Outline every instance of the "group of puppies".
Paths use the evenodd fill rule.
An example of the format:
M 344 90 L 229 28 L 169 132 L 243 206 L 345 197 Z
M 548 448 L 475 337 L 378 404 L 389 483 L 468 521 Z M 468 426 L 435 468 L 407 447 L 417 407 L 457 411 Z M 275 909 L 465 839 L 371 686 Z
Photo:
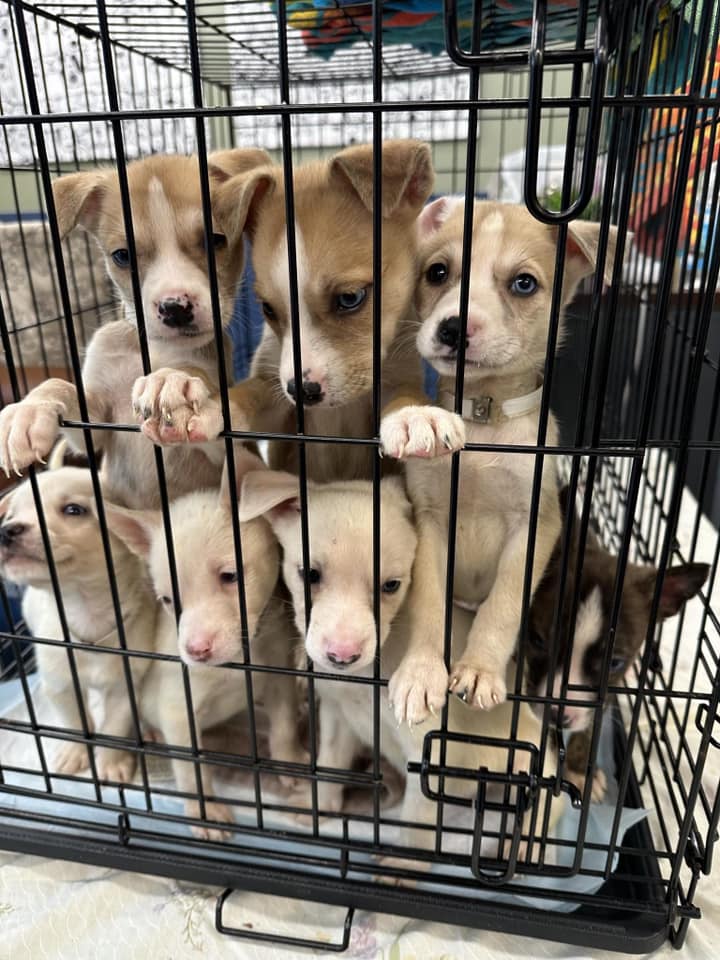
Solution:
M 554 457 L 544 457 L 532 563 L 533 598 L 519 684 L 538 704 L 508 702 L 515 683 L 536 454 L 519 450 L 537 444 L 558 232 L 532 218 L 524 207 L 483 201 L 474 203 L 467 330 L 461 344 L 460 295 L 464 202 L 454 197 L 429 201 L 434 179 L 429 146 L 417 140 L 395 140 L 382 145 L 382 242 L 380 275 L 373 277 L 373 150 L 357 145 L 294 171 L 294 262 L 289 262 L 284 173 L 262 150 L 234 149 L 208 156 L 213 251 L 208 256 L 197 158 L 157 155 L 127 166 L 135 257 L 126 239 L 119 181 L 115 170 L 80 171 L 54 181 L 54 204 L 61 235 L 81 226 L 94 237 L 122 303 L 125 316 L 98 329 L 88 346 L 83 367 L 84 405 L 91 423 L 141 426 L 141 430 L 94 430 L 94 449 L 102 454 L 103 506 L 96 504 L 90 471 L 58 462 L 35 477 L 44 520 L 38 514 L 33 486 L 23 482 L 0 503 L 0 560 L 5 578 L 26 585 L 22 609 L 33 635 L 56 642 L 36 644 L 43 686 L 64 727 L 130 741 L 90 748 L 83 737 L 62 741 L 53 770 L 69 776 L 93 763 L 101 780 L 128 781 L 136 769 L 131 685 L 142 722 L 177 749 L 229 719 L 252 703 L 268 718 L 270 756 L 290 796 L 308 806 L 311 774 L 300 728 L 305 689 L 295 672 L 299 642 L 313 662 L 318 709 L 318 807 L 327 816 L 343 810 L 343 776 L 376 741 L 390 764 L 404 772 L 449 703 L 448 766 L 509 772 L 528 768 L 523 752 L 501 748 L 511 739 L 543 746 L 544 772 L 553 777 L 558 761 L 555 740 L 542 735 L 547 698 L 556 727 L 574 735 L 567 774 L 589 798 L 604 793 L 601 770 L 587 784 L 589 736 L 608 642 L 616 559 L 590 538 L 577 585 L 572 562 L 563 589 L 580 602 L 572 625 L 567 602 L 556 634 L 562 517 L 574 511 L 559 495 Z M 85 453 L 77 386 L 52 378 L 0 412 L 0 463 L 17 474 L 50 455 L 60 430 L 73 448 Z M 213 260 L 222 326 L 230 322 L 247 237 L 251 244 L 257 296 L 267 322 L 248 380 L 230 386 L 224 415 L 208 260 Z M 657 570 L 629 564 L 608 681 L 619 683 L 644 642 Z M 601 225 L 577 220 L 568 226 L 560 304 L 564 311 L 582 280 L 597 270 Z M 264 461 L 252 445 L 235 444 L 230 465 L 222 430 L 293 435 L 301 396 L 305 435 L 361 442 L 305 442 L 308 545 L 303 551 L 297 441 L 271 440 Z M 380 298 L 381 421 L 379 580 L 373 557 L 373 300 Z M 459 464 L 451 660 L 444 658 L 445 587 L 451 494 L 451 455 L 469 443 L 489 448 L 462 452 Z M 405 843 L 429 850 L 436 807 L 411 774 L 405 788 L 402 819 L 412 826 Z M 703 586 L 708 566 L 693 563 L 665 571 L 659 616 L 670 616 Z M 172 768 L 189 817 L 198 817 L 197 769 L 176 749 Z M 226 804 L 209 800 L 196 833 L 219 840 L 234 817 Z M 163 520 L 153 445 L 161 447 L 172 537 Z M 373 679 L 378 643 L 382 684 L 379 733 L 373 721 Z M 440 375 L 436 405 L 423 393 L 422 359 Z M 617 233 L 611 227 L 603 250 L 605 280 L 611 280 Z M 454 412 L 458 356 L 465 357 L 462 413 Z M 140 312 L 153 372 L 144 375 L 138 330 Z M 49 544 L 63 603 L 58 607 L 45 547 Z M 191 713 L 177 654 L 190 669 Z M 89 715 L 86 693 L 98 690 L 100 707 Z M 579 688 L 560 703 L 564 675 Z M 295 319 L 301 336 L 299 363 L 292 348 Z M 558 431 L 551 415 L 545 443 L 555 445 Z M 478 785 L 467 777 L 454 785 L 466 793 Z M 237 564 L 235 529 L 240 532 L 242 571 Z M 219 666 L 233 662 L 260 667 L 253 671 Z M 80 690 L 67 664 L 74 657 Z M 110 532 L 111 558 L 100 531 Z

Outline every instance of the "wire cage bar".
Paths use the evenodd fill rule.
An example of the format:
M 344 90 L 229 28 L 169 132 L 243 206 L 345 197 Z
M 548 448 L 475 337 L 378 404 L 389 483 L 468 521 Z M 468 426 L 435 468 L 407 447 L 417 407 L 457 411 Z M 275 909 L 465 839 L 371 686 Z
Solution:
M 6 482 L 5 505 L 25 491 L 57 616 L 34 633 L 22 620 L 24 595 L 8 573 L 0 590 L 0 847 L 224 886 L 215 920 L 220 933 L 309 947 L 313 943 L 231 928 L 222 917 L 231 891 L 254 890 L 347 907 L 346 920 L 330 950 L 346 950 L 356 909 L 377 910 L 632 952 L 647 952 L 668 938 L 680 947 L 697 909 L 695 887 L 710 873 L 720 816 L 718 733 L 720 650 L 716 573 L 720 553 L 717 414 L 720 401 L 718 348 L 720 19 L 711 3 L 596 0 L 437 4 L 421 35 L 400 28 L 380 2 L 309 10 L 294 2 L 39 2 L 6 0 L 0 11 L 0 323 L 5 361 L 0 377 L 3 411 L 49 380 L 71 382 L 78 406 L 59 411 L 88 494 L 80 511 L 96 532 L 98 590 L 108 598 L 102 642 L 76 628 L 77 600 L 69 586 L 49 472 L 36 462 Z M 388 456 L 382 457 L 383 385 L 392 360 L 384 340 L 388 298 L 395 292 L 387 263 L 397 241 L 383 150 L 398 138 L 427 141 L 434 171 L 433 195 L 459 198 L 457 355 L 450 409 L 464 418 L 468 400 L 473 276 L 479 256 L 474 200 L 525 206 L 556 248 L 547 284 L 549 318 L 534 443 L 471 438 L 448 458 L 448 532 L 442 551 L 442 657 L 451 668 L 462 584 L 463 469 L 503 457 L 527 464 L 522 600 L 508 701 L 509 730 L 499 735 L 451 693 L 398 770 L 385 731 L 389 681 L 384 658 L 386 581 Z M 191 666 L 177 647 L 140 642 L 141 623 L 155 601 L 135 602 L 137 571 L 117 538 L 118 506 L 108 487 L 110 443 L 145 445 L 143 488 L 166 569 L 157 613 L 170 633 L 183 623 L 188 576 L 200 575 L 214 528 L 188 552 L 186 522 L 171 485 L 187 496 L 200 483 L 189 466 L 179 482 L 170 446 L 152 445 L 131 413 L 97 415 L 88 361 L 98 337 L 114 323 L 134 329 L 137 377 L 157 371 L 154 319 L 145 294 L 150 188 L 140 201 L 132 161 L 195 155 L 195 234 L 209 305 L 209 375 L 217 387 L 219 446 L 226 464 L 226 549 L 234 558 L 221 588 L 234 606 L 233 658 L 219 666 Z M 369 312 L 366 333 L 367 421 L 346 432 L 316 429 L 316 396 L 303 390 L 308 342 L 308 249 L 298 224 L 307 214 L 303 170 L 363 142 L 371 145 L 367 214 Z M 331 450 L 351 480 L 360 461 L 370 510 L 369 607 L 376 649 L 365 672 L 332 671 L 306 651 L 317 590 L 313 540 L 318 452 Z M 235 397 L 278 327 L 261 274 L 256 234 L 232 247 L 236 270 L 227 294 L 228 245 L 216 198 L 235 173 L 216 169 L 223 151 L 265 149 L 266 189 L 282 191 L 274 270 L 287 284 L 287 347 L 294 394 L 276 384 L 274 403 L 292 414 L 281 426 L 239 420 Z M 287 581 L 256 618 L 257 544 L 241 515 L 247 449 L 293 451 L 302 588 Z M 99 170 L 117 182 L 116 250 L 104 249 L 92 229 L 65 231 L 56 178 Z M 322 724 L 322 706 L 341 690 L 368 722 L 368 743 L 345 767 L 323 763 L 322 740 L 343 735 Z M 532 573 L 544 544 L 543 497 L 548 470 L 566 490 L 550 583 Z M 88 668 L 114 675 L 128 723 L 118 733 L 85 690 Z M 293 732 L 303 752 L 279 757 L 267 726 L 268 700 L 298 699 Z M 566 274 L 583 223 L 596 223 L 592 273 L 567 306 Z M 182 734 L 153 730 L 150 676 L 179 699 Z M 52 718 L 46 696 L 50 661 L 67 672 L 72 723 Z M 227 706 L 216 729 L 209 730 L 199 677 L 212 672 Z M 603 597 L 600 640 L 578 668 L 592 597 Z M 302 651 L 273 664 L 253 644 L 255 628 Z M 399 806 L 404 788 L 432 807 L 429 819 Z M 675 575 L 702 567 L 702 579 L 667 596 Z M 574 711 L 585 711 L 579 778 Z M 436 378 L 424 369 L 427 402 L 438 403 Z M 0 507 L 0 555 L 13 537 Z M 341 807 L 326 808 L 327 786 L 344 791 Z M 543 622 L 548 630 L 543 669 L 535 676 Z M 644 619 L 631 616 L 629 595 L 643 597 Z M 106 758 L 131 757 L 132 777 Z M 117 281 L 117 253 L 129 280 Z

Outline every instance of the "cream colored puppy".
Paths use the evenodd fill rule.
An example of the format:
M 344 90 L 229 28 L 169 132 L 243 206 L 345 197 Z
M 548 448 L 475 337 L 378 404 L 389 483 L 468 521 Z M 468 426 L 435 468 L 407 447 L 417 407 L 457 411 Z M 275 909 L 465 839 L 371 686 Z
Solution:
M 419 722 L 443 704 L 449 680 L 442 656 L 445 569 L 450 501 L 450 462 L 434 457 L 445 452 L 444 419 L 455 406 L 454 390 L 460 331 L 459 313 L 464 201 L 446 197 L 427 206 L 419 220 L 422 271 L 416 300 L 421 324 L 417 336 L 418 352 L 439 372 L 439 407 L 408 407 L 383 420 L 380 434 L 385 454 L 407 458 L 407 483 L 419 526 L 418 563 L 409 610 L 412 625 L 409 651 L 389 683 L 398 721 Z M 467 442 L 504 446 L 536 446 L 543 389 L 540 374 L 545 358 L 556 256 L 556 230 L 537 222 L 522 206 L 475 202 L 462 414 Z M 520 625 L 535 455 L 501 451 L 461 454 L 454 592 L 457 602 L 477 612 L 465 646 L 451 669 L 448 687 L 473 707 L 490 708 L 506 700 L 506 672 Z M 560 527 L 554 458 L 544 457 L 532 573 L 533 591 L 548 564 Z M 570 303 L 582 278 L 594 272 L 601 225 L 577 220 L 569 225 L 561 303 L 562 310 Z M 606 281 L 611 279 L 616 236 L 616 228 L 610 228 L 605 270 Z M 551 446 L 558 442 L 557 425 L 550 415 L 545 443 Z
M 304 634 L 306 650 L 319 673 L 337 675 L 335 679 L 318 678 L 320 743 L 317 766 L 349 770 L 358 753 L 374 746 L 372 684 L 342 681 L 345 677 L 372 678 L 375 653 L 379 640 L 382 678 L 391 676 L 406 651 L 409 591 L 417 538 L 412 520 L 411 507 L 399 478 L 384 479 L 381 488 L 380 625 L 376 624 L 373 608 L 372 484 L 361 481 L 311 485 L 308 492 L 309 568 L 312 602 L 309 626 L 305 629 L 304 583 L 297 478 L 287 473 L 250 473 L 244 479 L 241 496 L 240 517 L 246 520 L 263 515 L 268 518 L 283 549 L 283 573 L 293 598 L 297 628 Z M 511 770 L 506 742 L 511 731 L 512 706 L 481 717 L 456 701 L 452 701 L 449 724 L 450 732 L 495 738 L 496 743 L 467 743 L 465 737 L 447 742 L 447 765 L 468 769 L 468 779 L 448 779 L 446 790 L 467 797 L 477 792 L 477 771 L 481 766 L 504 774 L 530 769 L 527 750 L 518 750 Z M 421 729 L 397 725 L 389 708 L 387 689 L 383 686 L 379 748 L 397 769 L 405 772 L 409 761 L 420 761 L 425 733 L 439 728 L 438 717 Z M 414 827 L 403 834 L 402 845 L 427 850 L 434 844 L 434 832 L 428 828 L 436 820 L 437 804 L 423 795 L 417 775 L 408 774 L 401 817 Z M 541 724 L 528 705 L 520 706 L 517 738 L 539 747 L 542 737 Z M 320 812 L 337 812 L 342 809 L 343 787 L 340 783 L 321 780 L 317 787 Z M 553 776 L 557 759 L 552 745 L 547 746 L 545 773 Z M 428 861 L 411 861 L 415 870 L 430 866 Z M 439 760 L 439 746 L 436 742 L 432 755 L 433 763 Z M 561 805 L 553 804 L 553 823 Z
M 143 379 L 130 261 L 117 172 L 108 168 L 70 174 L 54 181 L 53 192 L 61 236 L 80 226 L 95 239 L 123 308 L 124 318 L 99 327 L 89 343 L 83 366 L 83 382 L 90 421 L 115 424 L 134 423 L 137 410 L 143 421 L 143 430 L 154 443 L 186 432 L 180 409 L 201 403 L 203 383 L 218 385 L 218 360 L 214 334 L 197 157 L 157 155 L 128 164 L 127 170 L 138 270 L 138 279 L 153 375 Z M 58 434 L 61 420 L 82 420 L 75 384 L 52 378 L 31 391 L 23 400 L 0 411 L 0 467 L 19 473 L 30 464 L 47 456 Z M 133 432 L 104 430 L 93 433 L 94 449 L 103 451 L 104 488 L 115 501 L 131 507 L 154 507 L 160 503 L 151 443 Z M 164 459 L 167 486 L 171 496 L 219 483 L 224 456 L 223 443 L 175 447 Z M 243 269 L 242 238 L 230 239 L 216 225 L 213 237 L 222 322 L 230 321 L 235 291 Z M 213 198 L 219 185 L 237 173 L 270 160 L 264 151 L 236 149 L 212 154 L 207 161 Z M 187 373 L 202 374 L 195 391 L 186 391 Z M 83 436 L 69 429 L 67 436 L 84 453 Z
M 181 613 L 176 626 L 165 534 L 159 511 L 132 511 L 107 504 L 108 525 L 131 549 L 147 561 L 159 603 L 164 608 L 158 632 L 158 652 L 179 657 L 188 665 L 195 725 L 198 735 L 248 707 L 245 671 L 221 666 L 234 661 L 243 662 L 242 633 L 245 625 L 249 639 L 250 662 L 262 666 L 290 667 L 297 638 L 278 584 L 280 552 L 268 524 L 261 518 L 242 524 L 241 534 L 247 619 L 244 625 L 239 606 L 238 576 L 232 529 L 230 496 L 226 477 L 221 490 L 196 492 L 173 501 L 170 508 Z M 275 760 L 303 763 L 308 759 L 299 741 L 297 687 L 294 676 L 253 671 L 252 682 L 254 704 L 268 713 L 270 724 L 270 757 Z M 191 739 L 184 688 L 179 663 L 156 661 L 150 669 L 142 702 L 143 717 L 174 747 L 190 747 Z M 173 771 L 179 792 L 186 794 L 197 793 L 195 766 L 190 760 L 173 759 Z M 220 802 L 206 804 L 206 820 L 232 823 L 232 810 Z M 239 477 L 248 467 L 260 468 L 263 461 L 239 449 L 235 459 Z M 192 828 L 198 836 L 222 840 L 223 829 L 203 827 Z M 186 814 L 197 819 L 201 814 L 197 799 L 186 799 Z M 204 773 L 204 791 L 210 791 L 210 775 Z
M 62 466 L 36 476 L 71 641 L 106 649 L 118 649 L 120 644 L 99 526 L 93 511 L 95 504 L 89 470 Z M 26 587 L 22 604 L 23 616 L 33 636 L 57 640 L 64 639 L 30 481 L 23 483 L 0 502 L 0 571 L 6 579 Z M 90 730 L 110 736 L 129 737 L 133 734 L 131 703 L 121 655 L 77 650 L 73 653 Z M 111 541 L 115 581 L 122 611 L 125 640 L 129 650 L 152 651 L 157 613 L 151 587 L 142 564 L 114 537 Z M 43 690 L 59 718 L 52 721 L 82 734 L 80 713 L 66 647 L 37 643 L 35 649 Z M 131 752 L 109 747 L 96 747 L 94 756 L 99 777 L 105 781 L 129 781 L 135 768 L 135 756 Z M 84 743 L 56 741 L 60 746 L 52 768 L 60 774 L 75 774 L 89 766 L 88 748 Z M 134 694 L 140 699 L 142 683 L 150 663 L 147 658 L 130 658 Z M 92 688 L 100 694 L 101 717 L 90 716 L 86 694 Z

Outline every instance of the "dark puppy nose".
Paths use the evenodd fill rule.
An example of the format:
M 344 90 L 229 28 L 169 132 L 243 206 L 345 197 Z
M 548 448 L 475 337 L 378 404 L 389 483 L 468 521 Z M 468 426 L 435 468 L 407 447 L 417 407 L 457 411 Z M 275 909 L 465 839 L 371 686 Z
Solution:
M 14 524 L 11 523 L 6 525 L 0 525 L 0 545 L 7 546 L 11 544 L 13 540 L 20 536 L 27 528 L 25 524 L 16 523 Z
M 457 316 L 452 316 L 443 320 L 440 324 L 437 331 L 437 338 L 443 345 L 447 345 L 453 349 L 457 349 L 460 335 L 460 318 Z
M 351 656 L 345 659 L 341 659 L 331 652 L 327 653 L 328 660 L 336 666 L 348 666 L 353 664 L 359 660 L 361 655 L 359 653 Z
M 170 298 L 159 302 L 158 307 L 158 314 L 163 323 L 172 328 L 181 328 L 189 326 L 193 321 L 193 304 L 187 299 Z
M 310 405 L 320 402 L 324 397 L 321 384 L 317 382 L 307 381 L 303 381 L 302 385 L 303 397 L 303 404 Z M 296 384 L 294 378 L 287 382 L 287 391 L 290 397 L 296 400 Z

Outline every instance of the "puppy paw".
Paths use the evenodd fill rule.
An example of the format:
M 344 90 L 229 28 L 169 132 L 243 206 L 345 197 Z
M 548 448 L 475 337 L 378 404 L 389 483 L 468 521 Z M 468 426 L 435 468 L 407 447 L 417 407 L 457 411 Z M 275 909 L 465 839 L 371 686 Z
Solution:
M 96 754 L 96 767 L 99 779 L 104 781 L 126 783 L 131 781 L 135 770 L 136 764 L 135 756 L 130 752 L 107 748 L 99 748 Z
M 460 661 L 451 670 L 449 685 L 449 690 L 470 706 L 481 709 L 489 709 L 504 702 L 507 696 L 507 690 L 504 677 L 501 673 L 478 668 L 470 663 Z
M 201 378 L 189 375 L 181 370 L 163 368 L 148 375 L 137 379 L 133 387 L 132 396 L 133 410 L 141 422 L 143 433 L 157 445 L 206 442 L 216 438 L 223 426 L 219 397 L 211 396 L 207 386 Z
M 595 768 L 593 778 L 590 797 L 592 802 L 599 803 L 603 801 L 607 790 L 607 777 L 604 771 L 599 768 Z M 586 774 L 572 770 L 566 771 L 566 779 L 577 787 L 580 793 L 584 794 L 586 783 Z
M 0 466 L 8 478 L 12 472 L 20 476 L 22 471 L 35 462 L 44 462 L 51 450 L 59 433 L 61 419 L 65 409 L 63 403 L 51 401 L 35 401 L 26 399 L 20 402 L 8 405 L 0 413 Z
M 191 825 L 192 834 L 199 839 L 220 842 L 229 840 L 232 835 L 232 830 L 198 824 Z M 221 803 L 205 802 L 205 820 L 230 824 L 234 824 L 234 816 L 231 808 Z M 194 819 L 201 819 L 200 804 L 196 801 L 187 801 L 185 805 L 185 815 Z
M 380 425 L 381 454 L 398 459 L 409 457 L 433 458 L 449 454 L 461 449 L 465 443 L 465 428 L 462 419 L 455 414 L 438 407 L 430 406 L 408 406 L 384 417 Z
M 388 689 L 388 697 L 398 725 L 406 723 L 410 726 L 423 723 L 431 716 L 437 716 L 445 704 L 448 686 L 448 675 L 444 662 L 438 657 L 425 655 L 405 658 L 389 680 Z
M 62 745 L 56 752 L 52 766 L 55 773 L 67 775 L 73 775 L 89 768 L 89 762 L 88 749 L 86 745 L 79 743 L 69 742 Z

